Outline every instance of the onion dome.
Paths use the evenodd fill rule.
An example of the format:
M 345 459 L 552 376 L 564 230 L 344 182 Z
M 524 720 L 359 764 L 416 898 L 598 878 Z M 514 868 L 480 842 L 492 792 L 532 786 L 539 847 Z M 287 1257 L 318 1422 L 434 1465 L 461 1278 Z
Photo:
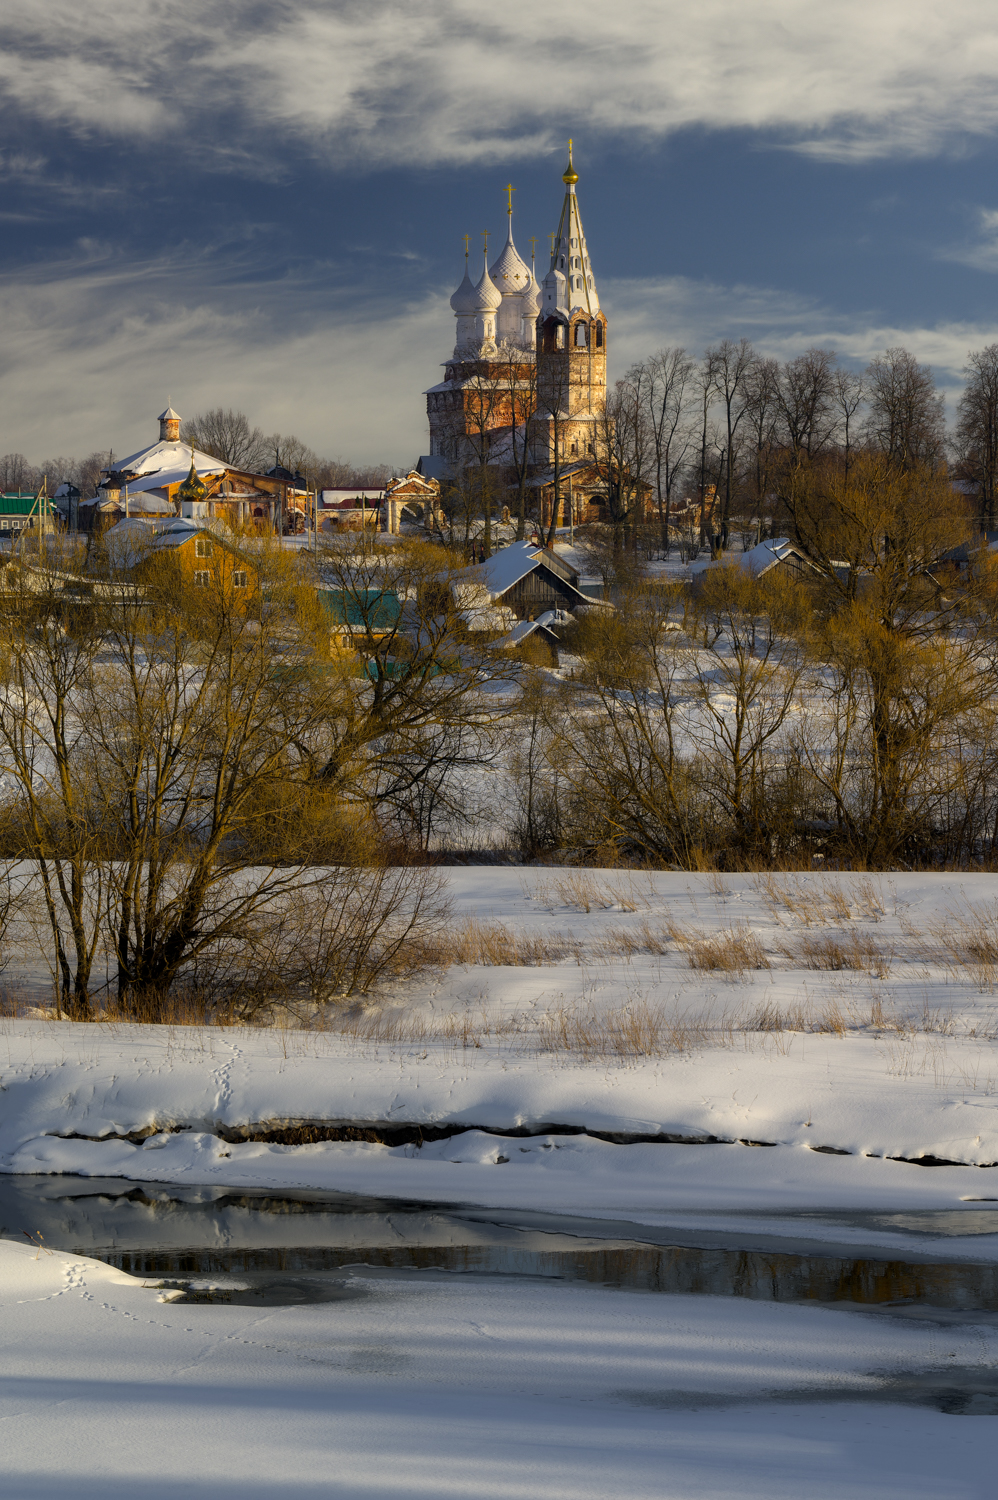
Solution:
M 569 151 L 569 156 L 568 165 L 562 179 L 566 186 L 573 187 L 578 183 L 578 175 L 574 168 L 572 157 L 572 141 L 570 138 L 568 143 Z
M 463 281 L 450 299 L 450 305 L 455 314 L 459 316 L 473 315 L 477 309 L 474 286 L 471 282 L 468 272 L 467 254 Z
M 195 502 L 203 500 L 208 493 L 207 486 L 198 478 L 192 450 L 192 459 L 190 471 L 187 478 L 181 486 L 178 492 L 178 499 L 184 502 Z
M 472 310 L 477 313 L 497 310 L 502 300 L 502 294 L 491 280 L 486 262 L 484 266 L 482 275 L 474 290 L 474 305 Z
M 525 317 L 535 318 L 539 315 L 541 303 L 541 289 L 535 278 L 532 269 L 528 274 L 528 280 L 523 292 L 523 312 Z
M 503 296 L 523 293 L 531 278 L 529 269 L 516 250 L 512 242 L 511 221 L 505 245 L 489 271 L 490 278 Z

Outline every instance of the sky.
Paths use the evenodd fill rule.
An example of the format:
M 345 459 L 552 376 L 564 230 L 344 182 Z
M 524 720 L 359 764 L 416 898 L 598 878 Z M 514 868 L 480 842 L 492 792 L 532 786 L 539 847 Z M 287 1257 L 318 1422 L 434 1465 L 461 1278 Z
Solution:
M 952 403 L 968 353 L 998 339 L 998 8 L 986 0 L 686 0 L 575 0 L 572 6 L 509 0 L 499 9 L 464 0 L 77 0 L 0 0 L 0 450 L 44 456 L 135 450 L 159 435 L 155 417 L 169 402 L 185 417 L 218 405 L 240 409 L 267 431 L 295 432 L 323 456 L 409 468 L 428 447 L 423 391 L 438 380 L 455 335 L 448 299 L 463 274 L 463 234 L 479 266 L 483 229 L 497 252 L 506 226 L 504 186 L 514 184 L 514 235 L 522 253 L 557 227 L 568 136 L 574 137 L 581 210 L 603 307 L 612 375 L 667 344 L 699 352 L 719 339 L 748 337 L 760 352 L 786 359 L 818 343 L 858 366 L 897 343 L 931 366 Z

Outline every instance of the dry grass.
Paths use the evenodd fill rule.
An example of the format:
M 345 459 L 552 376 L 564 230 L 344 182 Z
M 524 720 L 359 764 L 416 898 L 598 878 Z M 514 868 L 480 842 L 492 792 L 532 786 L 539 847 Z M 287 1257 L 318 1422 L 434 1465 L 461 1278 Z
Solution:
M 592 1008 L 561 1009 L 546 1016 L 538 1032 L 537 1041 L 543 1051 L 566 1054 L 588 1062 L 643 1057 L 688 1054 L 697 1049 L 730 1041 L 731 1029 L 727 1023 L 715 1024 L 705 1010 L 672 1015 L 641 1000 L 602 1010 Z
M 709 934 L 699 929 L 684 929 L 671 922 L 665 927 L 670 937 L 684 953 L 690 968 L 700 972 L 722 972 L 742 976 L 746 971 L 768 969 L 771 965 L 760 940 L 747 924 L 740 924 Z
M 998 985 L 998 902 L 982 904 L 968 903 L 961 908 L 948 908 L 943 921 L 931 923 L 928 930 L 952 971 L 966 972 L 981 991 L 993 991 Z
M 558 905 L 587 914 L 593 911 L 610 910 L 636 911 L 648 905 L 654 891 L 650 885 L 645 893 L 641 892 L 633 875 L 626 872 L 610 881 L 600 880 L 589 869 L 566 870 L 550 880 L 538 881 L 530 887 L 524 886 L 524 894 L 554 909 Z
M 780 951 L 795 965 L 815 970 L 850 971 L 867 971 L 882 979 L 888 977 L 893 951 L 885 952 L 866 934 L 853 931 L 841 939 L 831 936 L 805 937 L 797 949 L 781 945 Z
M 796 1000 L 789 1005 L 781 1007 L 774 1002 L 768 1001 L 755 1012 L 744 1025 L 745 1031 L 777 1034 L 785 1032 L 831 1034 L 842 1037 L 847 1029 L 847 1023 L 837 1002 L 832 1000 L 817 1012 L 811 1002 Z
M 461 926 L 443 931 L 437 939 L 437 958 L 441 965 L 454 964 L 516 967 L 554 965 L 569 956 L 578 957 L 581 948 L 577 941 L 558 932 L 538 934 L 515 932 L 501 922 L 484 922 L 472 916 Z

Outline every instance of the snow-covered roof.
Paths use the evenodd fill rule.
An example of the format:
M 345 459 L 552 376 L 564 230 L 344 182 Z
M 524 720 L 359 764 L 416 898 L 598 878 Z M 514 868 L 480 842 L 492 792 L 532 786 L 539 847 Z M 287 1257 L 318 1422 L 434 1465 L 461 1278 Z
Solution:
M 501 595 L 536 568 L 543 561 L 544 549 L 526 541 L 518 541 L 494 553 L 483 563 L 467 568 L 457 575 L 458 579 L 480 584 L 494 598 Z
M 456 575 L 456 580 L 481 585 L 493 599 L 498 599 L 523 578 L 541 566 L 547 567 L 563 587 L 578 597 L 579 603 L 591 603 L 565 575 L 571 571 L 561 559 L 554 559 L 546 548 L 527 541 L 518 541 L 496 552 L 483 563 L 466 568 Z
M 198 535 L 208 535 L 231 548 L 231 542 L 227 542 L 223 522 L 197 521 L 175 515 L 155 518 L 130 517 L 122 520 L 105 534 L 104 542 L 111 565 L 120 568 L 132 568 L 152 553 L 173 550 Z
M 146 448 L 114 462 L 112 467 L 101 471 L 105 473 L 132 474 L 139 476 L 156 474 L 161 476 L 169 472 L 181 471 L 181 481 L 160 477 L 157 482 L 161 484 L 180 482 L 188 476 L 192 461 L 199 476 L 223 473 L 227 466 L 224 462 L 180 442 L 160 441 Z
M 779 563 L 791 557 L 803 557 L 802 553 L 789 538 L 766 538 L 747 552 L 739 554 L 727 553 L 718 559 L 705 558 L 694 561 L 690 568 L 691 577 L 701 576 L 709 568 L 721 566 L 737 566 L 754 578 L 760 577 Z
M 507 635 L 495 643 L 497 649 L 511 648 L 519 645 L 537 631 L 541 631 L 543 635 L 556 639 L 552 634 L 551 628 L 553 624 L 561 622 L 556 618 L 562 616 L 570 622 L 571 617 L 564 612 L 551 610 L 534 620 L 520 620 Z

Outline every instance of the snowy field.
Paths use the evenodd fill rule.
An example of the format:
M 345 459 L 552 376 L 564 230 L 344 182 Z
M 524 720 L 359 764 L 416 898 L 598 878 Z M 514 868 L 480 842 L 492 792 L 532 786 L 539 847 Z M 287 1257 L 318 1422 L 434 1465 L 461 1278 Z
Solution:
M 851 1230 L 842 1215 L 943 1209 L 973 1228 L 918 1240 L 925 1258 L 998 1261 L 998 877 L 888 874 L 762 877 L 474 868 L 450 871 L 455 927 L 466 929 L 469 960 L 318 1032 L 68 1025 L 41 1018 L 0 1022 L 0 1170 L 239 1188 L 320 1189 L 661 1225 L 765 1234 L 790 1246 L 807 1209 L 810 1237 L 900 1256 L 909 1244 L 891 1223 Z M 381 1275 L 355 1300 L 294 1309 L 182 1305 L 98 1262 L 6 1241 L 0 1247 L 5 1389 L 4 1493 L 15 1497 L 236 1496 L 545 1497 L 990 1497 L 998 1400 L 982 1397 L 973 1420 L 893 1399 L 898 1378 L 955 1368 L 996 1376 L 995 1316 L 907 1319 L 858 1311 L 487 1277 Z M 303 1121 L 338 1127 L 423 1127 L 440 1138 L 399 1144 L 327 1139 L 299 1146 L 241 1138 Z

